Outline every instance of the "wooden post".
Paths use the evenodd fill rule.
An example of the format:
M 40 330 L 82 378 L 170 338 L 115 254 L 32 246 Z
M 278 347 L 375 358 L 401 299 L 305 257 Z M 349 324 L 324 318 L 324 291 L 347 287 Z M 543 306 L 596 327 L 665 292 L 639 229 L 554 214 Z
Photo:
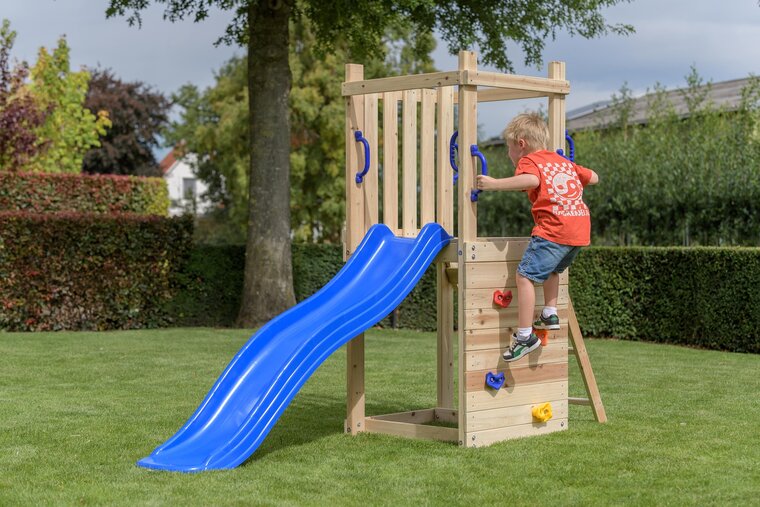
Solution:
M 446 271 L 448 264 L 440 261 L 437 266 L 437 407 L 454 409 L 454 358 L 453 341 L 454 309 L 453 304 L 454 288 L 449 281 Z M 453 223 L 453 172 L 449 162 L 449 141 L 454 129 L 453 115 L 454 99 L 454 87 L 438 87 L 437 108 L 438 127 L 437 144 L 437 204 L 436 213 L 437 221 L 450 235 L 454 236 Z
M 459 377 L 459 400 L 460 408 L 458 416 L 459 443 L 466 446 L 467 422 L 464 406 L 466 395 L 464 380 L 465 374 L 464 354 L 465 336 L 464 332 L 465 308 L 463 297 L 466 285 L 466 273 L 465 264 L 466 260 L 465 243 L 477 239 L 477 210 L 476 203 L 471 201 L 470 197 L 474 184 L 475 168 L 469 147 L 477 142 L 477 86 L 459 85 L 458 111 L 459 117 L 458 137 L 459 155 L 458 165 L 459 169 L 458 190 L 458 293 L 459 297 L 458 314 L 458 348 L 460 361 L 458 365 Z M 477 69 L 477 60 L 474 52 L 460 51 L 458 69 L 460 73 L 470 72 L 475 73 Z
M 577 360 L 588 396 L 588 404 L 590 404 L 595 417 L 598 422 L 603 423 L 607 421 L 606 413 L 601 398 L 584 341 L 581 333 L 579 324 L 571 300 L 568 304 L 569 316 L 569 333 L 573 346 L 573 352 Z M 580 400 L 574 400 L 580 404 L 587 404 Z
M 346 236 L 344 250 L 346 260 L 355 251 L 367 229 L 363 186 L 356 183 L 355 176 L 361 160 L 363 166 L 364 155 L 362 145 L 354 140 L 354 132 L 364 128 L 365 100 L 364 95 L 347 96 L 346 113 Z M 355 434 L 365 430 L 364 356 L 364 333 L 353 338 L 347 345 L 347 415 L 345 423 L 345 432 Z M 346 82 L 363 80 L 363 65 L 347 64 L 345 70 Z
M 566 117 L 565 104 L 565 94 L 554 94 L 549 96 L 548 103 L 548 124 L 550 136 L 550 145 L 548 148 L 551 152 L 560 149 L 566 152 L 565 143 L 565 121 Z M 565 80 L 565 63 L 554 61 L 549 64 L 548 78 Z

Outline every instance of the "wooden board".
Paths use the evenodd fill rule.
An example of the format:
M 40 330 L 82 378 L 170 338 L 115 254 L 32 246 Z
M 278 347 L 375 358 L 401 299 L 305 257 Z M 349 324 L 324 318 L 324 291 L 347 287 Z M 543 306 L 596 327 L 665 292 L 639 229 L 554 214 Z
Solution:
M 495 393 L 482 391 L 467 392 L 465 400 L 466 412 L 469 415 L 477 411 L 483 410 L 498 409 L 529 404 L 537 404 L 552 400 L 566 400 L 568 396 L 568 381 L 521 385 L 504 387 Z
M 353 82 L 344 82 L 342 86 L 342 96 L 358 95 L 369 93 L 388 92 L 410 90 L 422 88 L 434 88 L 444 86 L 451 86 L 458 85 L 460 81 L 460 71 L 450 71 L 448 72 L 438 72 L 405 76 L 399 76 L 369 80 L 364 80 Z
M 484 391 L 494 394 L 496 391 L 485 383 L 486 374 L 490 372 L 496 374 L 505 373 L 505 386 L 509 387 L 550 382 L 567 381 L 568 377 L 568 362 L 564 361 L 552 363 L 542 363 L 534 365 L 528 365 L 522 366 L 522 361 L 518 361 L 503 369 L 467 371 L 465 378 L 465 388 L 467 392 L 480 391 Z
M 435 221 L 435 146 L 434 142 L 435 126 L 435 110 L 436 90 L 420 90 L 422 98 L 421 107 L 420 152 L 420 225 L 424 225 Z
M 517 306 L 510 305 L 507 309 L 498 309 L 493 308 L 483 309 L 465 309 L 464 314 L 463 326 L 464 330 L 498 328 L 513 327 L 517 325 L 518 314 L 518 310 Z M 560 320 L 560 325 L 567 325 L 568 321 L 568 314 L 567 307 L 558 305 L 557 308 L 557 313 Z M 536 315 L 541 306 L 536 305 L 534 312 Z
M 508 427 L 512 426 L 537 423 L 533 418 L 532 410 L 537 404 L 528 404 L 524 405 L 494 409 L 475 412 L 468 414 L 468 428 L 473 432 Z M 551 403 L 552 411 L 552 419 L 568 419 L 568 404 L 567 400 L 544 400 Z
M 510 364 L 504 361 L 502 355 L 504 349 L 488 349 L 484 350 L 480 350 L 465 352 L 463 364 L 464 372 L 461 378 L 464 378 L 466 372 L 472 371 L 487 370 L 494 371 L 508 369 Z M 543 364 L 559 362 L 567 362 L 568 358 L 568 351 L 567 344 L 557 340 L 532 352 L 525 358 L 519 359 L 520 366 L 534 366 L 539 364 Z
M 519 293 L 516 286 L 510 286 L 497 289 L 490 288 L 480 289 L 468 289 L 466 299 L 466 309 L 491 309 L 502 310 L 502 308 L 493 302 L 493 297 L 495 290 L 499 290 L 504 293 L 511 290 L 512 296 L 512 300 L 507 308 L 516 307 L 519 305 Z M 569 301 L 569 285 L 560 285 L 558 292 L 557 305 L 567 305 Z M 544 301 L 544 290 L 542 285 L 536 285 L 534 288 L 537 307 L 542 306 Z
M 410 438 L 445 441 L 457 441 L 459 438 L 459 430 L 456 428 L 443 427 L 392 421 L 372 418 L 366 418 L 366 431 L 376 433 L 380 433 Z
M 467 262 L 514 261 L 520 261 L 530 241 L 530 238 L 496 238 L 485 240 L 471 241 L 465 242 L 464 254 Z
M 567 95 L 570 91 L 570 87 L 569 82 L 564 79 L 564 77 L 553 76 L 546 78 L 498 73 L 479 70 L 468 70 L 463 73 L 462 82 L 463 85 L 472 85 L 505 88 L 507 89 L 533 91 L 554 94 Z
M 505 287 L 516 285 L 516 270 L 519 262 L 506 262 L 506 268 L 504 262 L 467 262 L 465 265 L 466 270 L 465 277 L 466 282 L 465 289 L 488 288 L 499 289 Z M 568 272 L 567 270 L 560 275 L 559 285 L 568 285 Z
M 402 120 L 402 213 L 402 228 L 404 237 L 416 237 L 418 230 L 417 223 L 417 200 L 418 192 L 417 183 L 417 104 L 415 100 L 418 91 L 403 91 Z
M 481 447 L 491 445 L 506 440 L 540 435 L 568 429 L 568 419 L 553 419 L 545 423 L 534 423 L 474 432 L 470 432 L 465 435 L 465 445 L 468 447 Z
M 516 326 L 511 327 L 471 330 L 465 331 L 465 351 L 473 351 L 495 349 L 505 350 L 511 343 L 511 337 L 512 333 L 516 332 Z M 564 325 L 558 330 L 548 331 L 547 338 L 549 343 L 560 342 L 567 343 L 568 339 L 568 326 Z
M 391 92 L 383 94 L 383 223 L 394 231 L 399 230 L 398 205 L 398 172 L 399 164 L 398 143 L 399 139 L 398 118 L 398 103 L 401 99 L 401 92 Z

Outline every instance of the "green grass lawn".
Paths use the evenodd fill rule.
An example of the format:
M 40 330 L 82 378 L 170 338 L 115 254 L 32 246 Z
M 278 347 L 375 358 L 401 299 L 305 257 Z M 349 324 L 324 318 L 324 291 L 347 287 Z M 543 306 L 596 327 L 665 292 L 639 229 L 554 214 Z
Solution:
M 758 505 L 760 494 L 760 357 L 632 342 L 588 340 L 588 348 L 610 421 L 603 426 L 595 422 L 589 407 L 571 406 L 570 430 L 476 449 L 463 449 L 451 444 L 375 435 L 348 436 L 342 433 L 345 410 L 345 350 L 338 351 L 310 379 L 254 456 L 238 469 L 192 474 L 149 471 L 134 464 L 175 432 L 192 413 L 224 367 L 251 333 L 241 330 L 175 329 L 127 332 L 0 334 L 0 505 L 471 505 Z M 367 333 L 367 411 L 369 415 L 435 406 L 435 337 L 432 333 L 374 330 Z M 572 360 L 571 395 L 583 395 L 582 383 Z

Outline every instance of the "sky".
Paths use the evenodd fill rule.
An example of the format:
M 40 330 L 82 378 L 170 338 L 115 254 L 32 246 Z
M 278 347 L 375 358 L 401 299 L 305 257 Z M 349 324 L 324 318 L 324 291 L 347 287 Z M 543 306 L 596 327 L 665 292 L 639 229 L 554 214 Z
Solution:
M 635 0 L 604 9 L 603 13 L 609 24 L 625 23 L 634 25 L 636 33 L 629 36 L 610 35 L 590 40 L 559 33 L 556 40 L 546 42 L 542 68 L 524 66 L 522 54 L 516 49 L 510 55 L 518 74 L 546 77 L 548 61 L 566 61 L 566 76 L 572 86 L 567 101 L 568 111 L 602 100 L 607 100 L 626 83 L 637 97 L 658 83 L 670 89 L 683 86 L 692 65 L 706 81 L 717 82 L 760 74 L 760 60 L 756 49 L 760 46 L 760 7 L 757 0 Z M 54 48 L 60 35 L 66 35 L 71 51 L 72 70 L 83 66 L 110 68 L 121 80 L 142 82 L 168 95 L 187 82 L 203 88 L 213 85 L 215 73 L 231 56 L 244 54 L 240 47 L 213 46 L 233 16 L 229 12 L 212 10 L 209 18 L 199 23 L 189 20 L 173 23 L 162 19 L 163 6 L 153 5 L 143 12 L 143 27 L 129 26 L 125 17 L 105 18 L 108 0 L 0 0 L 0 18 L 9 19 L 17 37 L 11 57 L 33 63 L 40 46 Z M 546 101 L 527 100 L 482 104 L 479 109 L 480 132 L 486 138 L 497 136 L 513 114 L 536 108 Z M 445 43 L 441 42 L 433 55 L 438 70 L 456 70 L 457 57 L 448 55 Z

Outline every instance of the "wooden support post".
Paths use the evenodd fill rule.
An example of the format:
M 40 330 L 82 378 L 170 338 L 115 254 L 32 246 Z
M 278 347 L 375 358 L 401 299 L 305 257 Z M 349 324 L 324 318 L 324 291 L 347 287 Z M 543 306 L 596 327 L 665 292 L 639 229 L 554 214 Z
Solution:
M 459 159 L 458 200 L 458 284 L 459 304 L 458 308 L 459 376 L 459 402 L 461 407 L 467 397 L 464 383 L 465 373 L 464 355 L 465 351 L 465 336 L 463 323 L 465 322 L 465 307 L 463 299 L 467 271 L 464 265 L 466 258 L 462 255 L 466 242 L 475 240 L 477 236 L 477 210 L 476 203 L 471 201 L 470 194 L 474 186 L 475 168 L 469 147 L 477 142 L 477 86 L 460 85 L 458 105 L 459 124 L 458 131 Z M 477 71 L 477 60 L 474 52 L 462 51 L 459 54 L 458 70 L 462 73 Z M 469 446 L 466 437 L 468 431 L 467 424 L 466 411 L 460 409 L 458 425 L 460 445 Z
M 591 406 L 595 417 L 598 422 L 603 423 L 607 421 L 606 413 L 601 398 L 586 348 L 572 302 L 569 300 L 568 305 L 569 336 L 573 345 L 573 351 L 579 366 L 584 384 L 589 397 L 588 401 Z M 573 403 L 581 404 L 581 400 L 574 398 Z
M 436 265 L 437 273 L 437 407 L 454 408 L 454 342 L 453 338 L 454 312 L 453 301 L 455 288 L 449 281 L 446 271 L 448 263 L 440 262 Z M 449 161 L 449 141 L 454 129 L 454 89 L 450 86 L 438 88 L 437 107 L 438 130 L 437 139 L 437 176 L 436 180 L 437 190 L 437 202 L 436 213 L 437 221 L 450 235 L 454 236 L 453 223 L 453 173 Z
M 346 97 L 346 234 L 344 252 L 346 259 L 355 251 L 367 230 L 364 190 L 355 180 L 355 175 L 359 167 L 359 160 L 363 161 L 364 153 L 359 151 L 361 144 L 355 141 L 354 131 L 364 129 L 365 99 L 363 95 Z M 364 334 L 362 333 L 351 340 L 347 345 L 347 414 L 344 431 L 355 434 L 365 430 L 364 359 Z M 363 65 L 347 64 L 345 68 L 346 82 L 363 80 Z
M 548 104 L 548 124 L 550 136 L 550 142 L 549 151 L 555 151 L 561 148 L 565 152 L 565 119 L 566 115 L 565 108 L 565 94 L 558 94 L 549 95 Z M 554 61 L 549 63 L 549 79 L 565 80 L 565 63 Z

